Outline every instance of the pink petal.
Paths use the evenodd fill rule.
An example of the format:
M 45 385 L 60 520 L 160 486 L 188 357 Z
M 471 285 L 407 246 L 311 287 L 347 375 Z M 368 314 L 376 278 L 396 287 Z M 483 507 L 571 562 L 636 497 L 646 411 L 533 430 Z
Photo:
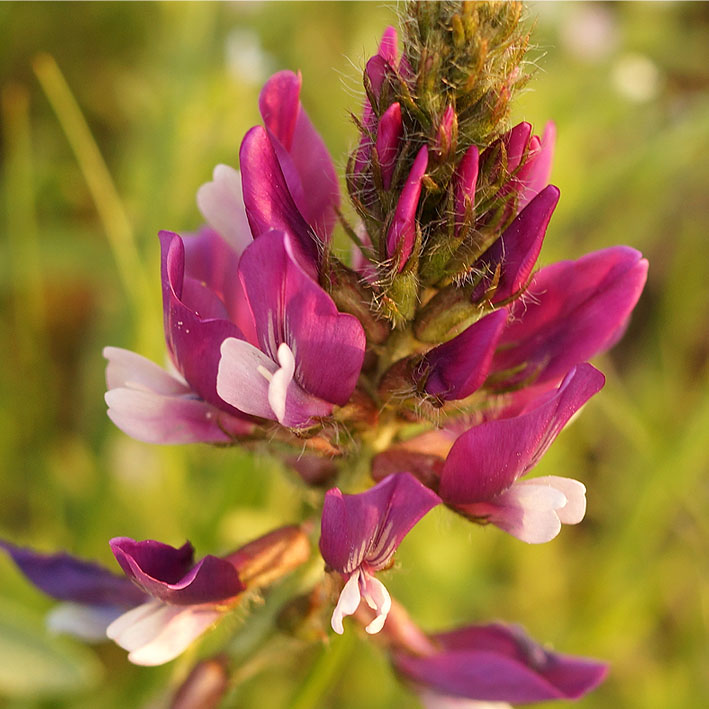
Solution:
M 156 444 L 182 444 L 199 442 L 212 443 L 229 443 L 236 436 L 249 435 L 254 429 L 254 422 L 227 414 L 192 396 L 167 396 L 137 389 L 118 388 L 107 391 L 104 397 L 108 407 L 108 416 L 119 429 L 136 440 Z
M 271 77 L 262 90 L 259 100 L 259 105 L 264 122 L 272 138 L 282 146 L 293 168 L 284 166 L 284 155 L 277 150 L 283 171 L 294 199 L 305 219 L 323 242 L 329 240 L 336 218 L 336 209 L 340 203 L 339 185 L 333 162 L 321 137 L 315 129 L 300 102 L 301 77 L 289 71 L 282 71 Z
M 539 405 L 515 417 L 488 421 L 472 428 L 458 438 L 449 453 L 441 473 L 439 493 L 445 502 L 454 506 L 491 501 L 509 487 L 521 476 L 533 468 L 574 413 L 603 386 L 604 376 L 589 364 L 581 364 L 569 373 L 558 389 L 543 398 Z
M 247 133 L 242 142 L 240 152 L 240 162 L 243 178 L 243 194 L 246 211 L 252 233 L 256 237 L 272 229 L 277 229 L 292 234 L 296 240 L 300 257 L 307 266 L 311 275 L 315 275 L 319 256 L 318 239 L 296 205 L 290 191 L 275 149 L 264 127 L 256 126 Z
M 419 656 L 395 650 L 392 656 L 397 673 L 419 686 L 449 696 L 461 697 L 482 701 L 507 701 L 515 704 L 558 699 L 577 699 L 596 687 L 605 677 L 607 666 L 595 660 L 547 651 L 518 628 L 497 623 L 485 626 L 472 626 L 432 636 L 441 650 L 431 655 Z
M 523 186 L 519 200 L 518 209 L 522 210 L 550 181 L 551 172 L 556 136 L 556 126 L 552 121 L 548 121 L 545 127 L 544 133 L 540 143 L 540 147 L 534 155 L 530 157 L 518 177 Z
M 206 603 L 222 603 L 238 596 L 245 588 L 234 565 L 225 559 L 208 555 L 195 564 L 193 558 L 193 548 L 188 542 L 179 549 L 153 540 L 138 541 L 125 537 L 118 537 L 110 540 L 111 548 L 124 573 L 136 584 L 148 594 L 171 605 L 198 605 Z
M 163 310 L 166 342 L 173 361 L 194 392 L 207 402 L 236 416 L 238 412 L 223 401 L 216 393 L 216 378 L 219 359 L 219 345 L 228 337 L 244 338 L 239 326 L 225 318 L 202 317 L 198 310 L 193 309 L 182 299 L 196 296 L 196 281 L 186 278 L 185 247 L 181 237 L 171 232 L 160 232 L 162 259 Z M 212 292 L 212 298 L 219 300 L 217 293 Z M 196 298 L 206 304 L 207 299 Z
M 425 377 L 425 391 L 446 401 L 466 398 L 476 391 L 483 383 L 487 377 L 497 344 L 507 320 L 507 311 L 503 309 L 489 314 L 470 326 L 462 333 L 451 340 L 434 348 L 425 354 L 418 368 L 419 372 Z
M 105 347 L 102 354 L 108 362 L 106 369 L 106 381 L 109 389 L 122 388 L 137 389 L 168 396 L 189 394 L 190 390 L 184 381 L 176 378 L 169 374 L 155 363 L 131 351 L 115 347 Z
M 560 193 L 557 187 L 549 185 L 523 210 L 476 264 L 476 268 L 489 275 L 483 280 L 473 295 L 473 300 L 479 300 L 492 282 L 492 277 L 499 265 L 500 276 L 491 302 L 497 304 L 502 303 L 518 293 L 527 285 L 539 255 L 548 226 L 559 199 Z
M 343 495 L 339 489 L 333 488 L 326 493 L 321 522 L 320 550 L 325 561 L 333 569 L 343 573 L 351 573 L 364 563 L 371 569 L 376 570 L 386 567 L 404 537 L 423 516 L 440 502 L 439 497 L 408 473 L 402 473 L 389 476 L 365 492 L 351 495 Z
M 566 497 L 561 491 L 544 484 L 538 485 L 531 481 L 522 481 L 514 484 L 508 489 L 488 502 L 463 506 L 464 510 L 471 515 L 483 517 L 493 524 L 519 539 L 531 544 L 544 543 L 556 537 L 562 528 L 558 512 L 566 503 Z
M 527 291 L 531 297 L 517 302 L 512 309 L 512 318 L 500 341 L 502 347 L 493 360 L 492 371 L 503 372 L 527 364 L 524 368 L 503 381 L 502 386 L 510 386 L 534 376 L 534 384 L 558 381 L 571 367 L 590 358 L 611 346 L 622 332 L 645 284 L 648 264 L 639 252 L 629 247 L 617 246 L 588 254 L 576 261 L 562 261 L 543 268 L 534 277 Z

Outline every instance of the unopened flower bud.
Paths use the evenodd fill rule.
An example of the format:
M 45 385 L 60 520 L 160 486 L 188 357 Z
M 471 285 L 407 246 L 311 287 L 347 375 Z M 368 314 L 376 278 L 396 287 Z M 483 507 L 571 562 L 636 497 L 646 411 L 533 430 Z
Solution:
M 457 117 L 455 110 L 452 105 L 448 105 L 440 121 L 433 150 L 435 156 L 438 162 L 444 162 L 454 155 L 457 147 L 458 128 Z
M 382 343 L 389 334 L 390 329 L 388 324 L 377 316 L 373 304 L 373 293 L 371 289 L 356 272 L 347 267 L 335 258 L 330 258 L 327 264 L 327 273 L 325 287 L 340 311 L 354 315 L 360 322 L 369 341 L 375 343 Z
M 248 588 L 260 588 L 270 584 L 307 561 L 310 556 L 310 545 L 306 534 L 299 526 L 289 525 L 275 530 L 245 545 L 225 558 L 238 569 L 240 581 Z
M 440 291 L 418 312 L 414 324 L 414 332 L 417 338 L 423 342 L 434 343 L 438 344 L 450 339 L 461 332 L 479 317 L 482 313 L 481 308 L 471 302 L 472 287 L 461 287 L 451 284 Z
M 383 114 L 378 127 L 375 147 L 380 169 L 383 188 L 388 191 L 390 188 L 400 141 L 402 133 L 402 124 L 401 107 L 399 103 L 393 103 Z
M 464 225 L 472 220 L 475 206 L 475 195 L 479 166 L 479 153 L 476 146 L 471 146 L 466 152 L 458 167 L 454 178 L 455 192 L 454 204 L 455 208 L 455 230 L 456 236 Z
M 438 485 L 438 481 L 444 462 L 444 458 L 436 454 L 413 451 L 402 448 L 391 448 L 376 455 L 373 460 L 371 474 L 374 481 L 379 481 L 392 474 L 402 472 L 409 472 L 425 485 L 435 491 Z
M 193 669 L 179 688 L 170 705 L 170 709 L 216 709 L 228 689 L 229 681 L 227 662 L 224 658 L 218 657 L 201 661 Z
M 315 487 L 329 487 L 336 476 L 338 471 L 337 465 L 332 459 L 314 455 L 303 454 L 298 456 L 291 456 L 285 459 L 286 464 L 297 472 L 301 479 L 308 485 Z
M 424 145 L 419 151 L 410 172 L 397 204 L 393 219 L 388 231 L 386 244 L 387 256 L 396 260 L 397 266 L 397 271 L 401 272 L 404 268 L 411 253 L 416 239 L 416 216 L 422 185 L 422 179 L 426 171 L 428 163 L 428 149 Z

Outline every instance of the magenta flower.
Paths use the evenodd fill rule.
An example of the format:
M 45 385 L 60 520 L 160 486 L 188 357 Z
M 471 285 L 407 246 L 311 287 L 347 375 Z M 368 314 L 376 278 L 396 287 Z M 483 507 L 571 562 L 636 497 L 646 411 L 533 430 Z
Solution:
M 253 325 L 238 277 L 238 264 L 241 253 L 252 242 L 241 193 L 241 178 L 237 171 L 225 165 L 217 165 L 212 182 L 202 185 L 197 195 L 197 202 L 210 228 L 202 228 L 198 233 L 183 240 L 168 233 L 161 233 L 163 309 L 165 332 L 172 367 L 169 373 L 138 354 L 117 348 L 105 347 L 108 415 L 118 427 L 132 437 L 146 442 L 168 444 L 197 442 L 226 443 L 254 432 L 255 425 L 252 419 L 228 405 L 216 395 L 215 382 L 221 340 L 237 331 L 253 337 Z
M 506 172 L 510 176 L 505 189 L 517 193 L 517 207 L 519 213 L 549 182 L 556 135 L 555 125 L 551 121 L 546 124 L 542 138 L 532 134 L 532 125 L 526 121 L 518 124 L 508 131 L 501 139 L 506 155 Z
M 484 382 L 488 376 L 498 342 L 506 325 L 508 314 L 506 309 L 500 309 L 485 316 L 449 341 L 430 350 L 422 357 L 414 373 L 418 388 L 442 401 L 463 399 L 475 392 Z
M 488 297 L 493 304 L 503 304 L 521 293 L 527 286 L 541 249 L 548 225 L 559 199 L 559 189 L 550 184 L 540 192 L 518 215 L 497 241 L 491 246 L 475 264 L 474 271 L 484 275 L 472 296 L 474 302 Z
M 106 630 L 107 636 L 129 652 L 129 661 L 142 665 L 157 665 L 167 662 L 183 652 L 195 639 L 213 625 L 245 589 L 236 567 L 227 560 L 208 555 L 195 565 L 193 547 L 188 542 L 179 549 L 151 540 L 139 542 L 126 538 L 117 538 L 110 541 L 114 555 L 126 575 L 145 593 L 148 600 L 123 614 L 111 623 Z
M 240 153 L 240 164 L 243 176 L 245 209 L 252 232 L 255 237 L 271 229 L 282 230 L 292 235 L 304 259 L 305 267 L 309 269 L 319 262 L 321 244 L 326 243 L 331 235 L 340 201 L 339 187 L 333 164 L 326 147 L 310 121 L 299 100 L 301 77 L 288 71 L 282 71 L 271 77 L 261 92 L 259 104 L 265 127 L 257 126 L 248 131 L 242 142 Z
M 530 297 L 519 300 L 511 308 L 510 324 L 500 338 L 500 347 L 492 363 L 496 386 L 515 386 L 528 380 L 537 385 L 551 386 L 558 382 L 570 368 L 611 347 L 623 333 L 629 317 L 639 298 L 646 280 L 648 264 L 639 252 L 629 247 L 619 246 L 590 253 L 575 261 L 562 261 L 543 268 L 536 273 L 527 290 Z
M 380 632 L 392 603 L 385 586 L 372 574 L 390 566 L 394 553 L 405 536 L 422 517 L 440 502 L 438 496 L 406 472 L 385 478 L 371 489 L 359 494 L 345 495 L 335 487 L 326 493 L 322 516 L 320 548 L 323 558 L 330 569 L 339 572 L 346 580 L 331 620 L 332 629 L 339 634 L 343 634 L 343 618 L 356 612 L 362 598 L 377 614 L 365 629 L 370 634 Z
M 442 467 L 438 484 L 438 492 L 443 502 L 468 517 L 494 524 L 527 543 L 541 543 L 553 539 L 559 532 L 562 524 L 577 524 L 585 515 L 585 487 L 579 482 L 569 478 L 553 476 L 521 480 L 538 462 L 573 414 L 604 385 L 604 376 L 589 364 L 581 364 L 568 373 L 558 389 L 539 398 L 535 404 L 517 416 L 485 422 L 470 429 L 456 439 Z
M 164 323 L 167 346 L 172 362 L 195 394 L 212 406 L 237 418 L 251 420 L 218 396 L 216 389 L 216 379 L 220 355 L 219 350 L 221 343 L 228 337 L 254 337 L 254 325 L 238 276 L 239 256 L 233 251 L 213 232 L 202 233 L 196 238 L 183 238 L 171 232 L 161 232 L 163 307 Z
M 471 626 L 428 636 L 407 629 L 406 637 L 398 627 L 395 643 L 391 650 L 392 663 L 400 677 L 411 684 L 431 700 L 429 706 L 446 706 L 445 699 L 455 697 L 481 701 L 524 703 L 564 699 L 578 699 L 599 685 L 607 675 L 607 665 L 596 660 L 557 653 L 548 650 L 533 640 L 520 627 L 499 623 Z
M 216 390 L 221 400 L 243 412 L 264 418 L 275 420 L 288 427 L 298 428 L 310 425 L 318 418 L 329 415 L 334 406 L 346 404 L 357 382 L 364 355 L 365 335 L 359 321 L 351 315 L 339 313 L 332 299 L 312 279 L 302 266 L 291 238 L 280 232 L 272 231 L 261 235 L 245 252 L 239 266 L 239 273 L 256 332 L 255 340 L 249 340 L 232 325 L 232 332 L 223 337 L 227 328 L 220 328 L 209 350 L 211 357 L 214 345 L 221 352 L 216 379 Z
M 141 665 L 158 665 L 172 660 L 236 604 L 244 589 L 262 587 L 302 564 L 309 557 L 309 546 L 306 535 L 297 527 L 287 525 L 251 542 L 224 558 L 208 555 L 195 564 L 193 546 L 188 542 L 178 549 L 152 540 L 137 542 L 128 538 L 115 538 L 109 543 L 126 577 L 118 576 L 98 565 L 63 554 L 45 555 L 4 542 L 0 543 L 31 582 L 50 596 L 64 602 L 51 613 L 49 621 L 53 629 L 74 634 L 86 639 L 98 640 L 107 636 L 129 652 L 129 661 Z

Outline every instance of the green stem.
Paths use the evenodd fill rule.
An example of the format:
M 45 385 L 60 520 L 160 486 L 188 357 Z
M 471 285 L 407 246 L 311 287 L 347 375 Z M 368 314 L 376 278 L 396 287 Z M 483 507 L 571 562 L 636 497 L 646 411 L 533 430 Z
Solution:
M 152 300 L 148 283 L 136 244 L 132 227 L 104 160 L 78 104 L 54 58 L 47 54 L 40 54 L 35 59 L 33 66 L 36 75 L 52 107 L 73 151 L 92 197 L 110 245 L 123 286 L 137 313 L 141 312 L 141 308 Z
M 347 631 L 344 635 L 333 637 L 328 646 L 323 646 L 310 671 L 291 702 L 290 709 L 314 709 L 323 706 L 322 699 L 335 684 L 342 675 L 344 666 L 350 655 L 355 645 L 355 634 Z

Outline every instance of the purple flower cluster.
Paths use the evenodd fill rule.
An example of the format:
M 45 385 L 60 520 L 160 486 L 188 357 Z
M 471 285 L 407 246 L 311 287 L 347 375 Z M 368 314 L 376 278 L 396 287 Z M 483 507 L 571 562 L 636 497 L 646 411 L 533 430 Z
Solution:
M 360 225 L 342 224 L 359 246 L 351 267 L 339 261 L 330 241 L 340 213 L 340 193 L 333 161 L 300 102 L 301 76 L 283 70 L 268 81 L 258 101 L 264 123 L 249 130 L 240 145 L 240 172 L 221 164 L 196 198 L 206 223 L 195 235 L 160 234 L 164 327 L 169 359 L 166 371 L 131 351 L 106 347 L 108 416 L 127 434 L 148 443 L 241 443 L 274 438 L 290 449 L 306 482 L 321 483 L 364 455 L 370 456 L 373 487 L 347 476 L 360 492 L 345 494 L 336 486 L 324 494 L 319 547 L 333 594 L 330 626 L 341 634 L 348 615 L 385 639 L 395 671 L 433 704 L 451 697 L 498 702 L 526 702 L 579 697 L 603 680 L 605 664 L 546 651 L 517 628 L 492 623 L 428 636 L 417 628 L 376 576 L 390 567 L 401 540 L 432 508 L 443 505 L 474 522 L 496 526 L 526 543 L 542 543 L 557 537 L 563 524 L 579 524 L 586 510 L 585 486 L 571 477 L 528 476 L 567 423 L 604 384 L 604 376 L 587 361 L 620 339 L 644 285 L 648 264 L 633 248 L 616 246 L 534 270 L 560 193 L 549 181 L 555 128 L 549 123 L 540 139 L 526 122 L 491 134 L 489 141 L 465 144 L 454 100 L 447 103 L 434 121 L 423 121 L 409 103 L 424 72 L 407 53 L 399 59 L 397 33 L 390 27 L 364 70 L 367 96 L 360 120 L 361 138 L 350 160 L 347 183 Z M 237 603 L 248 588 L 258 588 L 302 564 L 310 553 L 305 533 L 298 527 L 283 527 L 226 557 L 208 556 L 195 564 L 190 544 L 177 549 L 154 541 L 112 540 L 111 548 L 127 579 L 63 555 L 47 556 L 3 545 L 34 584 L 67 604 L 54 621 L 89 636 L 97 627 L 126 649 L 138 665 L 168 662 Z M 407 433 L 415 421 L 419 435 Z

